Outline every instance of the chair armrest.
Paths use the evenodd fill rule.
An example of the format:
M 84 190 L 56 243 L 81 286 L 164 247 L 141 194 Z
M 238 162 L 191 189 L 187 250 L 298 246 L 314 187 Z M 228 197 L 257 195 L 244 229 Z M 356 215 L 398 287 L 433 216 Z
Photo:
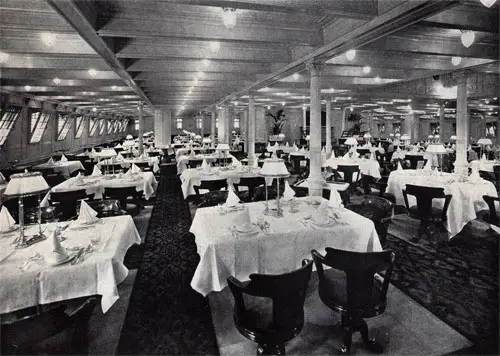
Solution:
M 446 221 L 447 211 L 453 195 L 449 194 L 445 196 L 445 202 L 443 207 L 442 216 L 442 221 Z

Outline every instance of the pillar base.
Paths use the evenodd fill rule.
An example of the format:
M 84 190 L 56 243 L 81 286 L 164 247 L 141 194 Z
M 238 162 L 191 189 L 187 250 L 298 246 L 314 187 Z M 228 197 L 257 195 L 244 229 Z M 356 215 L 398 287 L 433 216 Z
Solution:
M 322 197 L 323 185 L 323 178 L 322 176 L 316 177 L 312 177 L 310 176 L 307 180 L 308 184 L 309 196 L 318 196 Z
M 457 162 L 455 162 L 454 167 L 455 165 L 454 171 L 462 180 L 466 179 L 468 176 L 468 171 L 469 167 L 467 163 Z

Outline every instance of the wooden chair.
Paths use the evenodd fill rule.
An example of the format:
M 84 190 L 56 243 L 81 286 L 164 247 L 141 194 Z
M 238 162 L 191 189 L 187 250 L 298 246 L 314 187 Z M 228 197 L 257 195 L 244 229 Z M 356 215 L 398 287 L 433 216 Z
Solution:
M 417 162 L 421 160 L 423 160 L 423 155 L 405 155 L 405 160 L 409 161 L 410 163 L 410 169 L 416 169 L 417 167 Z
M 374 339 L 368 337 L 368 327 L 364 319 L 379 315 L 384 312 L 386 308 L 388 287 L 394 265 L 395 255 L 392 251 L 388 250 L 380 252 L 359 252 L 345 251 L 327 247 L 325 257 L 315 250 L 311 252 L 317 270 L 319 282 L 318 290 L 320 298 L 325 305 L 341 314 L 341 325 L 343 332 L 343 345 L 340 350 L 342 354 L 351 354 L 352 333 L 359 331 L 367 349 L 373 352 L 382 353 L 384 348 Z M 380 276 L 379 272 L 385 272 L 384 277 Z M 332 267 L 325 271 L 324 266 Z
M 361 177 L 361 173 L 358 165 L 338 165 L 336 171 L 338 172 L 342 172 L 343 174 L 343 178 L 339 180 L 346 183 L 350 183 L 349 184 L 348 192 L 350 193 L 356 191 L 356 189 L 360 181 Z
M 243 336 L 258 344 L 257 355 L 285 354 L 285 348 L 284 343 L 296 337 L 302 330 L 304 323 L 304 305 L 308 284 L 312 270 L 312 261 L 304 260 L 300 269 L 289 273 L 278 275 L 250 274 L 250 281 L 244 283 L 233 277 L 229 277 L 227 281 L 235 301 L 234 312 L 234 321 L 237 329 Z
M 108 200 L 109 198 L 118 200 L 120 202 L 120 206 L 132 216 L 139 214 L 140 210 L 143 206 L 141 200 L 143 194 L 142 191 L 137 191 L 134 185 L 127 187 L 105 187 L 104 195 Z M 129 208 L 130 204 L 134 207 Z
M 140 171 L 147 172 L 152 172 L 153 168 L 153 166 L 150 166 L 148 162 L 139 162 L 135 163 L 135 165 L 142 170 Z
M 12 323 L 2 325 L 1 330 L 2 340 L 0 352 L 2 355 L 9 354 L 48 354 L 48 350 L 39 350 L 37 347 L 40 343 L 52 337 L 66 332 L 70 332 L 69 337 L 61 338 L 66 344 L 65 351 L 61 354 L 88 354 L 88 324 L 93 311 L 99 300 L 97 297 L 92 297 L 64 302 L 59 302 L 36 308 L 36 312 L 31 313 L 27 316 L 23 317 Z M 61 345 L 56 345 L 50 353 L 58 352 L 61 353 Z M 76 304 L 68 309 L 68 304 Z
M 60 192 L 50 192 L 50 202 L 52 206 L 57 206 L 60 213 L 61 219 L 65 221 L 69 220 L 77 216 L 77 205 L 78 201 L 83 200 L 93 199 L 93 194 L 89 195 L 88 196 L 84 188 L 80 190 Z
M 200 208 L 216 206 L 223 203 L 227 200 L 228 192 L 228 190 L 218 190 L 214 191 L 210 191 L 202 195 L 200 203 L 197 204 L 197 208 Z
M 227 185 L 228 187 L 227 181 L 224 177 L 220 179 L 210 180 L 201 180 L 199 185 L 198 186 L 194 185 L 193 187 L 195 191 L 196 195 L 197 203 L 201 202 L 201 197 L 200 190 L 203 189 L 210 191 L 225 190 L 227 190 Z
M 388 228 L 391 221 L 393 209 L 393 204 L 388 200 L 382 197 L 376 196 L 366 195 L 360 204 L 346 206 L 347 208 L 373 221 L 382 246 L 385 247 Z
M 122 173 L 127 170 L 123 168 L 121 164 L 122 163 L 111 163 L 109 164 L 104 164 L 100 166 L 100 169 L 105 171 L 104 172 L 107 174 L 115 174 Z
M 84 175 L 86 175 L 86 170 L 84 169 L 78 169 L 76 170 L 72 172 L 71 171 L 70 177 L 75 177 L 79 174 Z
M 58 185 L 65 181 L 66 179 L 62 173 L 60 172 L 56 172 L 58 173 L 48 174 L 44 176 L 44 177 L 47 183 L 50 187 L 53 187 Z
M 416 238 L 411 239 L 412 242 L 417 242 L 424 232 L 429 238 L 432 244 L 437 243 L 434 239 L 434 231 L 431 230 L 432 226 L 442 227 L 443 222 L 445 222 L 447 218 L 447 211 L 453 195 L 445 195 L 444 188 L 430 187 L 407 184 L 405 189 L 402 190 L 403 195 L 406 208 L 409 216 L 420 220 L 420 224 Z M 432 206 L 433 199 L 444 199 L 444 205 L 442 209 L 439 209 Z M 417 202 L 416 206 L 409 206 L 407 195 L 415 196 Z
M 497 197 L 495 197 L 487 195 L 483 195 L 483 199 L 487 204 L 489 209 L 489 213 L 485 219 L 488 223 L 493 224 L 500 227 L 500 215 L 498 211 L 499 211 L 495 206 L 495 200 L 499 205 L 500 203 L 500 199 Z
M 102 200 L 98 200 L 90 201 L 86 202 L 90 207 L 98 213 L 97 217 L 100 218 L 104 217 L 119 216 L 127 214 L 127 212 L 121 209 L 120 201 L 116 199 L 104 199 Z M 81 201 L 77 201 L 77 213 L 80 209 Z
M 396 203 L 396 199 L 394 195 L 385 192 L 387 188 L 388 182 L 388 176 L 383 176 L 378 180 L 372 176 L 362 175 L 361 182 L 363 189 L 365 195 L 379 196 L 388 200 L 394 204 Z
M 193 169 L 199 167 L 201 167 L 203 163 L 203 159 L 189 159 L 187 162 L 187 168 Z
M 249 202 L 252 201 L 253 197 L 254 197 L 255 189 L 256 188 L 265 184 L 265 178 L 263 177 L 241 177 L 239 183 L 234 185 L 237 192 L 239 192 L 239 187 L 248 187 L 248 192 L 247 196 L 244 197 L 243 201 Z

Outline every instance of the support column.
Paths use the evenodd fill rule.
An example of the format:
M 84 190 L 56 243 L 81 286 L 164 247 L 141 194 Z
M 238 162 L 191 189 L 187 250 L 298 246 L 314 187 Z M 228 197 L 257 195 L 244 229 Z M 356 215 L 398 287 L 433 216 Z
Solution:
M 497 127 L 496 134 L 496 145 L 499 146 L 500 146 L 500 116 L 497 116 L 497 122 L 496 129 Z
M 409 135 L 411 143 L 415 143 L 414 120 L 415 118 L 414 113 L 409 113 L 411 114 L 406 115 L 404 119 L 404 127 L 403 134 L 405 134 Z
M 248 154 L 248 138 L 247 140 L 248 134 L 248 108 L 243 111 L 243 112 L 241 116 L 240 123 L 240 137 L 244 138 L 244 143 L 243 148 L 244 152 Z
M 171 121 L 173 114 L 170 110 L 163 110 L 159 108 L 154 110 L 155 120 L 154 124 L 155 140 L 155 146 L 157 147 L 166 146 L 171 144 Z
M 143 144 L 144 124 L 144 116 L 143 109 L 143 105 L 142 101 L 139 105 L 139 127 L 138 148 L 141 155 L 142 155 L 144 151 Z
M 316 62 L 309 62 L 306 66 L 310 73 L 310 142 L 310 171 L 308 181 L 310 196 L 322 196 L 323 180 L 321 173 L 322 160 L 321 159 L 321 72 L 321 64 Z
M 444 120 L 444 102 L 441 102 L 440 104 L 439 117 L 440 115 L 439 124 L 440 124 L 439 135 L 440 143 L 444 143 L 446 140 L 444 136 L 444 125 L 445 127 Z
M 456 74 L 457 88 L 457 100 L 456 123 L 456 134 L 457 138 L 456 143 L 456 151 L 455 172 L 462 177 L 467 177 L 468 173 L 467 154 L 467 139 L 469 135 L 469 119 L 467 111 L 467 75 L 462 72 Z
M 204 125 L 205 119 L 205 115 L 204 113 L 200 113 L 201 123 L 200 134 L 203 139 L 204 135 L 204 129 L 205 123 Z
M 248 124 L 247 134 L 248 156 L 248 166 L 253 167 L 257 158 L 256 159 L 255 150 L 256 128 L 256 117 L 255 102 L 255 98 L 254 93 L 249 93 L 248 106 L 248 116 L 247 120 Z
M 413 142 L 419 141 L 420 137 L 420 118 L 419 114 L 414 113 L 412 114 L 413 118 L 413 122 L 412 135 L 411 137 Z
M 215 144 L 216 126 L 216 111 L 215 109 L 211 111 L 211 139 L 214 144 Z
M 229 104 L 225 107 L 224 111 L 225 125 L 225 133 L 226 141 L 223 143 L 228 143 L 231 147 L 232 143 L 232 128 L 233 114 L 234 110 L 232 110 L 232 108 Z
M 306 105 L 303 105 L 302 109 L 303 113 L 303 126 L 302 124 L 304 134 L 307 135 L 306 126 L 306 115 L 307 109 Z
M 331 135 L 332 121 L 332 99 L 329 97 L 327 97 L 326 102 L 326 151 L 327 157 L 330 157 L 332 149 L 332 139 Z
M 346 113 L 349 108 L 348 107 L 344 107 L 343 109 L 342 107 L 342 116 L 341 127 L 341 131 L 339 137 L 342 135 L 343 131 L 347 130 L 346 129 Z
M 227 121 L 226 110 L 225 106 L 223 106 L 219 109 L 218 122 L 218 126 L 217 130 L 218 134 L 218 143 L 228 143 L 227 138 L 226 131 L 227 131 L 226 127 L 227 125 L 226 119 Z

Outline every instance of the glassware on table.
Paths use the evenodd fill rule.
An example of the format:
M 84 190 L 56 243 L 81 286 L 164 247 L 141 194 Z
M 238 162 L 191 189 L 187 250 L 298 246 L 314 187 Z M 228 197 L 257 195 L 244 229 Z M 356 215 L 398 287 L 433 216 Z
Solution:
M 95 234 L 91 234 L 90 241 L 91 239 L 91 247 L 95 249 L 97 247 L 101 240 L 101 235 L 97 233 L 93 233 Z

